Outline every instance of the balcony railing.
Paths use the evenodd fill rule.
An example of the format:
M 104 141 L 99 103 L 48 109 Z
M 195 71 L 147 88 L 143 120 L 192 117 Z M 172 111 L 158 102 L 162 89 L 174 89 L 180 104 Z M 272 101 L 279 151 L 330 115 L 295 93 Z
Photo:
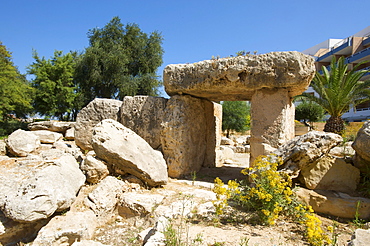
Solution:
M 353 62 L 363 58 L 370 55 L 370 47 L 353 54 L 353 55 L 346 58 L 346 63 L 353 63 Z
M 368 39 L 363 40 L 362 44 L 363 46 L 367 46 L 370 45 L 370 37 L 366 38 Z
M 332 47 L 331 46 L 330 51 L 323 55 L 317 58 L 316 61 L 319 62 L 331 56 L 348 47 L 352 45 L 352 37 L 350 37 L 343 40 L 342 40 L 336 44 Z

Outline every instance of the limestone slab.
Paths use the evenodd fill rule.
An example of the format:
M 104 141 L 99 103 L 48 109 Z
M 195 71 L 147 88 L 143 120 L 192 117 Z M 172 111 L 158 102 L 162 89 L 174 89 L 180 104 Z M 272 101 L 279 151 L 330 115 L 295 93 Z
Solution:
M 169 65 L 165 67 L 163 77 L 165 89 L 168 95 L 172 96 L 178 94 L 187 94 L 215 101 L 250 100 L 255 91 L 264 88 L 288 88 L 290 98 L 305 91 L 308 87 L 315 73 L 314 59 L 310 56 L 294 51 L 289 52 L 273 52 L 266 54 L 241 56 L 201 61 L 193 64 L 183 64 Z
M 134 175 L 151 186 L 156 186 L 166 184 L 168 180 L 167 170 L 167 166 L 162 154 L 158 151 L 154 150 L 146 141 L 131 130 L 118 122 L 111 119 L 106 119 L 99 123 L 94 129 L 92 139 L 92 145 L 97 157 L 103 160 L 114 169 L 119 169 L 127 173 Z
M 105 119 L 110 119 L 117 120 L 119 110 L 122 104 L 122 101 L 110 99 L 105 99 L 97 98 L 92 101 L 78 113 L 76 120 L 74 136 L 76 144 L 83 150 L 92 150 L 91 140 L 92 136 L 93 128 L 100 122 Z
M 119 113 L 119 122 L 126 127 L 132 130 L 149 143 L 152 148 L 156 149 L 160 148 L 161 143 L 160 138 L 161 123 L 162 123 L 167 100 L 169 100 L 161 97 L 143 96 L 125 96 Z

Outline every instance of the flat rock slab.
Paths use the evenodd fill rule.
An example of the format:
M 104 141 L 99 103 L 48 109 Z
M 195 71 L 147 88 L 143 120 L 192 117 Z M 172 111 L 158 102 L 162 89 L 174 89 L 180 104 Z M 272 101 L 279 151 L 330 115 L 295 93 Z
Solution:
M 264 88 L 288 88 L 290 97 L 298 95 L 305 91 L 308 87 L 315 73 L 314 58 L 295 51 L 289 52 L 274 52 L 266 54 L 241 56 L 203 61 L 191 64 L 174 64 L 166 66 L 163 77 L 165 89 L 168 95 L 183 94 L 187 94 L 215 101 L 250 100 L 255 91 Z
M 365 198 L 361 197 L 354 197 L 349 195 L 345 193 L 325 190 L 310 190 L 302 188 L 294 190 L 299 199 L 312 207 L 315 212 L 321 213 L 343 218 L 354 219 L 357 212 L 360 219 L 370 219 L 370 213 L 369 209 L 370 205 L 370 199 Z
M 109 165 L 115 169 L 119 169 L 123 173 L 130 173 L 146 183 L 150 186 L 159 186 L 167 183 L 168 179 L 167 166 L 162 154 L 158 151 L 153 150 L 147 142 L 130 129 L 125 127 L 118 122 L 110 119 L 106 119 L 99 123 L 94 129 L 92 139 L 92 145 L 97 157 L 105 161 Z

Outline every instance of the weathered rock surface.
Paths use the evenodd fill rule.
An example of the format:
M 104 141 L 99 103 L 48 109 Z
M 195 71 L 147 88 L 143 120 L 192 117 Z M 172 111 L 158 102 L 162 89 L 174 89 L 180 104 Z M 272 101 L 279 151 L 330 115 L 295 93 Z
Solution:
M 57 216 L 50 220 L 50 222 L 40 230 L 37 236 L 32 245 L 33 246 L 47 246 L 72 245 L 75 241 L 88 240 L 92 239 L 95 230 L 98 225 L 96 215 L 90 210 L 82 212 L 76 212 L 68 211 L 65 215 L 61 216 Z
M 164 70 L 163 79 L 166 92 L 171 96 L 178 94 L 187 94 L 198 97 L 205 98 L 215 101 L 246 100 L 250 100 L 255 91 L 264 88 L 288 88 L 290 97 L 300 94 L 306 90 L 311 82 L 315 72 L 314 59 L 311 57 L 298 52 L 273 52 L 267 54 L 243 56 L 213 60 L 208 60 L 190 64 L 186 64 L 168 65 Z
M 227 146 L 220 146 L 220 150 L 222 151 L 222 156 L 224 160 L 228 159 L 232 159 L 234 157 L 234 153 L 233 149 Z
M 351 219 L 355 218 L 357 207 L 358 201 L 359 203 L 358 213 L 360 219 L 370 219 L 370 199 L 365 198 L 361 197 L 353 197 L 345 193 L 332 191 L 316 190 L 311 190 L 300 188 L 295 191 L 300 200 L 311 206 L 315 212 L 336 216 L 343 218 L 347 218 Z
M 127 192 L 122 195 L 122 199 L 119 208 L 119 214 L 124 217 L 127 218 L 134 216 L 144 216 L 152 212 L 156 207 L 157 206 L 162 203 L 164 197 L 163 195 L 155 194 L 139 194 L 136 192 Z
M 94 151 L 90 151 L 82 162 L 80 168 L 85 175 L 86 177 L 86 181 L 93 184 L 98 182 L 103 179 L 110 174 L 107 166 L 103 161 L 99 160 L 95 157 L 95 153 Z
M 278 157 L 282 158 L 283 163 L 279 169 L 285 171 L 291 175 L 292 178 L 297 177 L 301 169 L 310 164 L 314 162 L 319 158 L 328 153 L 330 149 L 336 146 L 342 142 L 342 137 L 338 134 L 322 132 L 318 131 L 311 131 L 306 134 L 301 136 L 296 137 L 284 144 L 278 149 L 274 152 Z
M 251 149 L 251 155 L 250 162 L 253 165 L 254 160 L 259 156 L 269 154 L 286 142 L 294 138 L 294 121 L 295 107 L 289 94 L 289 90 L 285 88 L 265 88 L 255 92 L 252 97 L 251 104 L 251 126 L 252 124 L 250 141 Z
M 71 128 L 66 130 L 64 137 L 66 140 L 74 140 L 75 128 L 73 127 Z
M 206 152 L 207 136 L 206 138 L 207 126 L 204 107 L 204 100 L 195 98 L 190 96 L 173 96 L 168 100 L 161 132 L 162 140 L 162 150 L 168 166 L 168 173 L 170 177 L 179 177 L 190 173 L 194 171 L 198 171 L 202 166 L 205 158 Z
M 47 218 L 52 215 L 55 211 L 61 211 L 69 207 L 74 200 L 78 191 L 85 181 L 85 177 L 80 170 L 77 162 L 73 156 L 66 154 L 50 158 L 44 157 L 44 159 L 37 157 L 33 159 L 18 160 L 12 159 L 2 161 L 0 167 L 0 188 L 0 206 L 7 217 L 13 220 L 21 222 L 31 222 Z
M 0 210 L 0 245 L 16 245 L 20 240 L 25 241 L 32 241 L 35 237 L 37 233 L 49 220 L 42 220 L 32 223 L 22 223 L 14 221 L 4 216 L 4 215 Z
M 32 131 L 41 130 L 47 130 L 49 131 L 56 132 L 64 134 L 66 131 L 67 130 L 74 127 L 75 122 L 71 122 L 53 121 L 38 121 L 40 122 L 35 122 L 28 124 L 28 129 Z
M 370 121 L 366 121 L 358 132 L 354 142 L 352 145 L 353 148 L 356 152 L 354 160 L 354 163 L 356 167 L 360 168 L 360 170 L 363 170 L 370 166 L 370 153 L 369 149 L 370 143 Z
M 0 156 L 5 156 L 6 154 L 6 143 L 4 139 L 1 139 L 0 142 Z
M 111 218 L 108 216 L 112 216 L 116 213 L 117 206 L 120 202 L 125 191 L 129 190 L 128 185 L 124 182 L 112 176 L 109 176 L 104 179 L 100 181 L 96 188 L 91 192 L 88 195 L 84 202 L 89 207 L 93 210 L 97 217 L 101 220 L 108 220 Z
M 134 132 L 116 121 L 109 119 L 107 119 L 98 124 L 94 129 L 94 132 L 92 138 L 92 145 L 97 157 L 107 162 L 108 165 L 114 166 L 114 169 L 120 169 L 124 172 L 132 174 L 144 181 L 150 186 L 156 186 L 166 184 L 168 179 L 167 168 L 166 163 L 161 153 L 152 149 L 148 143 Z
M 110 99 L 103 99 L 97 98 L 92 101 L 84 108 L 78 113 L 75 126 L 75 142 L 81 149 L 86 150 L 92 150 L 91 140 L 92 136 L 93 128 L 100 122 L 105 119 L 110 119 L 117 120 L 119 110 L 122 104 L 122 101 Z
M 99 243 L 101 242 L 97 242 L 92 240 L 80 240 L 82 241 L 77 241 L 72 244 L 71 246 L 110 246 L 110 245 Z
M 353 142 L 347 142 L 343 144 L 343 145 L 335 147 L 330 150 L 329 154 L 338 157 L 351 157 L 355 155 L 355 151 L 352 147 Z
M 219 144 L 224 145 L 229 145 L 233 146 L 235 145 L 234 141 L 226 137 L 222 137 L 221 139 L 221 143 Z
M 36 130 L 31 132 L 36 135 L 40 140 L 41 143 L 48 144 L 52 144 L 62 139 L 63 138 L 63 134 L 46 130 Z
M 27 156 L 29 154 L 34 151 L 40 146 L 40 142 L 39 137 L 34 134 L 30 131 L 26 131 L 19 129 L 14 132 L 8 136 L 8 138 L 6 142 L 8 150 L 10 153 L 16 156 L 23 157 Z
M 370 231 L 368 228 L 367 230 L 363 229 L 356 229 L 352 237 L 352 239 L 349 243 L 348 246 L 365 246 L 369 245 L 370 239 Z
M 166 105 L 167 99 L 161 97 L 141 96 L 125 96 L 122 105 L 119 112 L 120 116 L 118 121 L 123 125 L 128 128 L 132 130 L 141 137 L 148 142 L 150 146 L 154 149 L 160 148 L 161 142 L 160 138 L 161 124 L 163 120 L 164 112 Z
M 326 190 L 330 190 L 342 192 L 347 193 L 351 193 L 355 191 L 360 180 L 360 173 L 359 169 L 350 164 L 345 162 L 344 159 L 326 156 L 323 156 L 311 164 L 304 166 L 301 170 L 300 175 L 302 182 L 307 188 L 311 189 Z

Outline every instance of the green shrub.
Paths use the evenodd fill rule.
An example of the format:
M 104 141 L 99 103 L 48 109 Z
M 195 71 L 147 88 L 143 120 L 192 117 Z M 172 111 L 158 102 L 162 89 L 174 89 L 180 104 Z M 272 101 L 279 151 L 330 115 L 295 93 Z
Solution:
M 9 120 L 0 122 L 0 137 L 5 137 L 9 135 L 16 130 L 19 129 L 27 130 L 27 127 L 28 123 L 12 119 Z

